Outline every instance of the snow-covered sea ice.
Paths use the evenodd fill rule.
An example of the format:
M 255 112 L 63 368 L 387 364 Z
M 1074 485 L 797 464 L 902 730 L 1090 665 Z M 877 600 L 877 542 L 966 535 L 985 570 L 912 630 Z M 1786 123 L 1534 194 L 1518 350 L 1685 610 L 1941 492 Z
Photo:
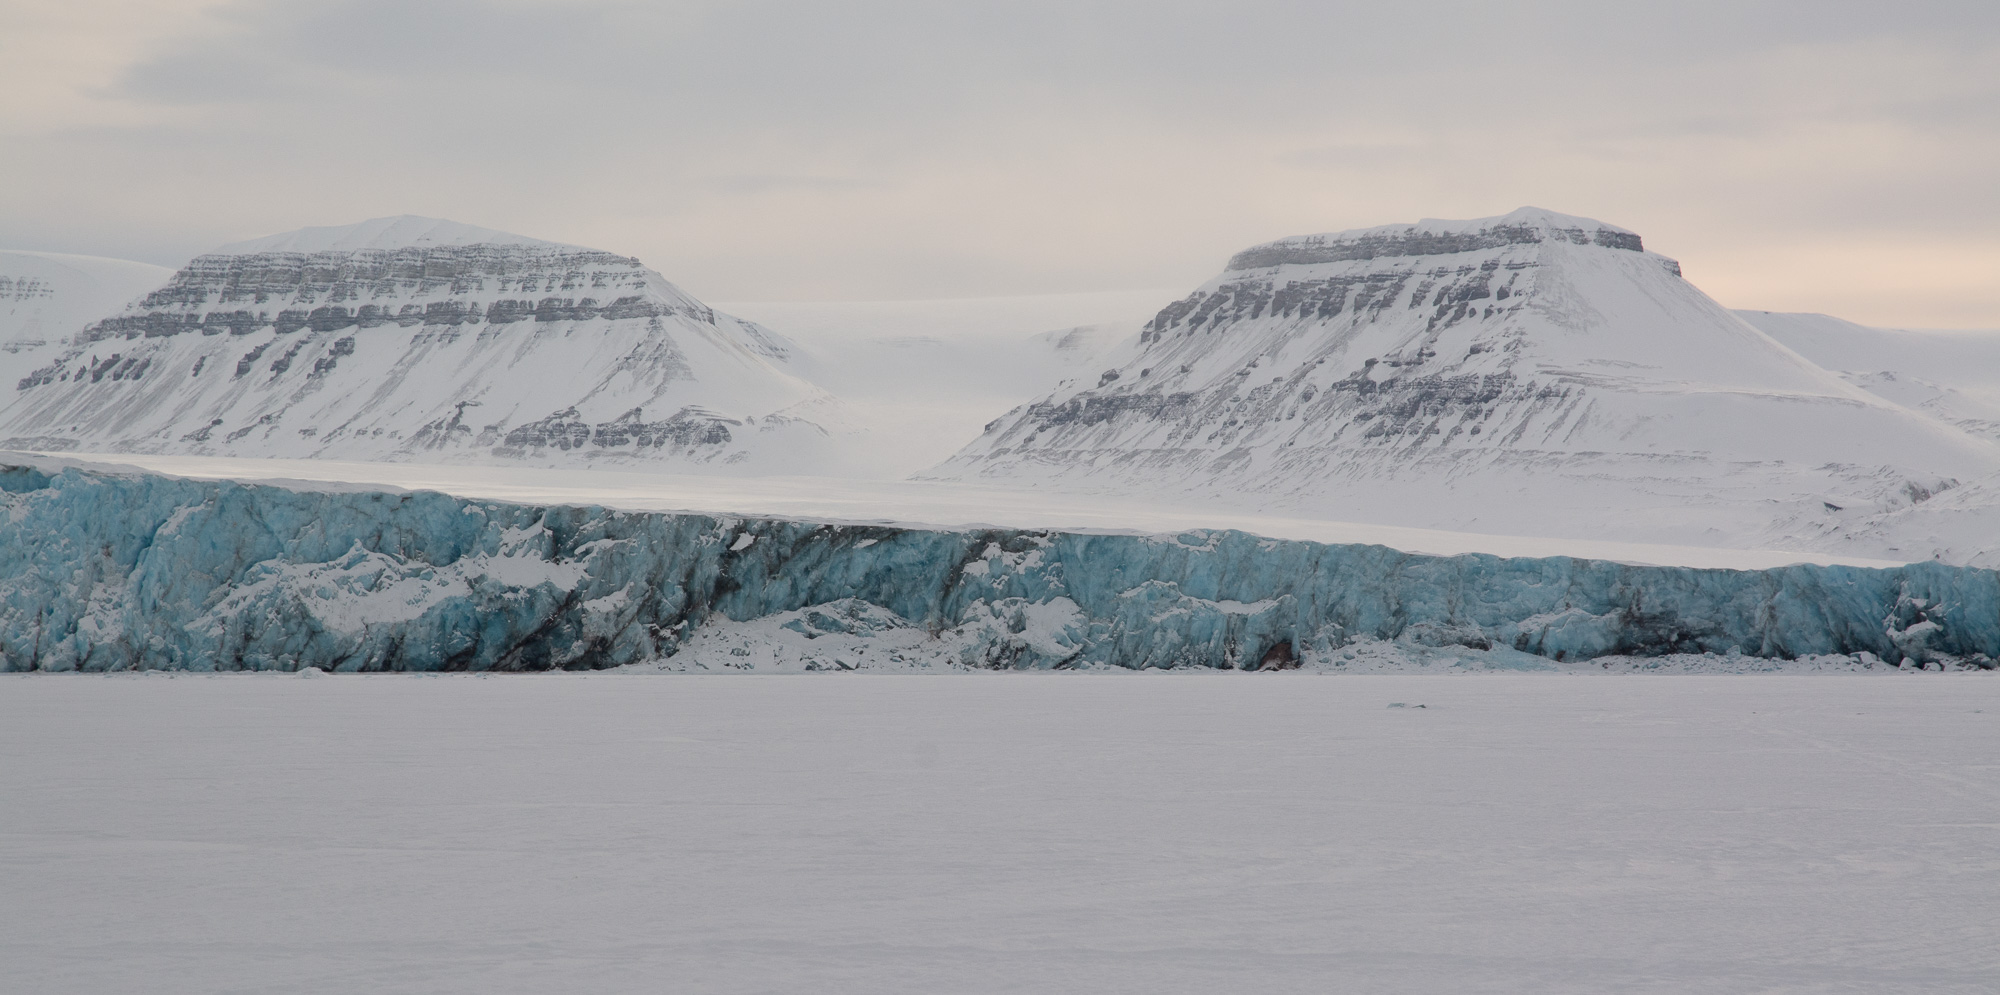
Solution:
M 2000 683 L 1983 674 L 1380 677 L 1151 671 L 1080 674 L 701 676 L 108 675 L 0 676 L 0 890 L 10 925 L 0 944 L 7 990 L 54 995 L 112 992 L 480 993 L 585 992 L 1474 992 L 1499 993 L 1990 992 L 1999 972 Z

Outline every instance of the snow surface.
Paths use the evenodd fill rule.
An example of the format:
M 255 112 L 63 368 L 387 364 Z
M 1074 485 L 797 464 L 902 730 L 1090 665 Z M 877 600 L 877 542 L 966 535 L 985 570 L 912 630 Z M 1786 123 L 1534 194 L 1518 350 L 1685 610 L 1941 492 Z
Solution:
M 1855 385 L 1911 409 L 1922 411 L 1972 434 L 2000 441 L 2000 331 L 1958 330 L 1920 330 L 1873 328 L 1821 314 L 1750 311 L 1737 311 L 1747 321 L 1820 366 L 1833 371 Z
M 778 330 L 799 346 L 793 368 L 841 399 L 839 411 L 828 423 L 843 454 L 840 475 L 856 478 L 893 479 L 936 465 L 979 434 L 987 422 L 1069 378 L 1096 375 L 1091 363 L 1120 341 L 1134 335 L 1172 290 L 969 299 L 856 302 L 719 303 L 716 307 Z
M 1636 235 L 1598 222 L 1529 209 L 1496 219 L 1390 227 L 1280 240 L 1239 253 L 1225 272 L 1159 313 L 1135 341 L 1103 358 L 1102 370 L 1013 411 L 929 477 L 996 480 L 1080 492 L 1139 493 L 1241 511 L 1469 531 L 1622 539 L 1673 544 L 1811 547 L 1906 561 L 1940 554 L 1930 544 L 1877 530 L 1849 531 L 1847 516 L 1887 513 L 2000 469 L 2000 449 L 1850 384 L 1752 327 L 1684 281 L 1674 261 L 1642 250 Z
M 1811 992 L 1989 993 L 1999 972 L 2000 683 L 1977 675 L 1584 678 L 1014 674 L 950 678 L 842 676 L 629 678 L 174 677 L 0 678 L 0 869 L 9 917 L 0 952 L 11 990 L 56 995 L 111 992 L 498 993 L 1464 992 L 1549 994 Z
M 430 490 L 467 498 L 545 505 L 592 505 L 630 511 L 690 513 L 948 529 L 984 527 L 1102 531 L 1133 534 L 1172 533 L 1195 529 L 1230 529 L 1273 538 L 1329 543 L 1378 544 L 1409 552 L 1442 555 L 1481 553 L 1507 557 L 1569 556 L 1635 564 L 1748 570 L 1804 563 L 1888 567 L 1905 561 L 1803 549 L 1744 549 L 1640 543 L 1594 538 L 1513 536 L 1259 514 L 1159 503 L 1149 495 L 1077 494 L 951 481 L 879 481 L 793 476 L 724 477 L 597 468 L 586 474 L 545 468 L 77 453 L 76 466 L 111 468 L 126 466 L 197 479 L 270 483 L 307 490 Z M 57 466 L 71 463 L 19 452 L 0 457 Z
M 110 315 L 133 300 L 165 283 L 172 274 L 171 269 L 146 263 L 93 256 L 0 249 L 0 355 L 0 374 L 20 367 L 21 374 L 39 364 L 29 357 L 39 357 L 94 320 Z
M 1813 361 L 1836 371 L 1851 383 L 1976 436 L 2000 441 L 2000 331 L 1956 331 L 1871 328 L 1824 315 L 1742 311 L 1742 317 Z M 1892 542 L 1912 553 L 1929 549 L 1937 559 L 1993 567 L 2000 564 L 2000 474 L 1989 474 L 1960 484 L 1922 502 L 1885 509 L 1839 509 L 1844 532 L 1857 537 L 1873 536 L 1878 543 Z

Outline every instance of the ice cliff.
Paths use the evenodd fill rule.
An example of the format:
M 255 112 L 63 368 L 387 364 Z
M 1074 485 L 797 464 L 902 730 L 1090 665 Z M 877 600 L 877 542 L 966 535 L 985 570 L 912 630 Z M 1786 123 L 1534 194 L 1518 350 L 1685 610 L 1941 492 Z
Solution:
M 1804 565 L 1757 572 L 1650 567 L 1566 558 L 1429 557 L 1373 546 L 1280 541 L 1224 530 L 1153 536 L 994 529 L 945 530 L 515 505 L 421 493 L 291 489 L 88 468 L 41 456 L 0 469 L 0 651 L 7 669 L 80 670 L 164 669 L 513 670 L 608 667 L 704 654 L 705 666 L 747 666 L 775 640 L 787 640 L 813 668 L 887 661 L 907 666 L 1256 668 L 1323 665 L 1346 647 L 1381 640 L 1564 660 L 1677 652 L 1735 653 L 1770 658 L 1839 653 L 1984 666 L 2000 651 L 2000 573 L 1925 562 L 1891 569 Z

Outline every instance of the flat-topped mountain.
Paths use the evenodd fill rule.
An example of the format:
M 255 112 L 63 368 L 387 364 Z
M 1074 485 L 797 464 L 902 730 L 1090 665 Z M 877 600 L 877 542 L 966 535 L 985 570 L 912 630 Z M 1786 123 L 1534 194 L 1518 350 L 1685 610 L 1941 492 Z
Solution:
M 828 402 L 825 393 L 788 369 L 789 344 L 760 326 L 713 311 L 631 257 L 407 215 L 336 228 L 312 228 L 237 244 L 197 258 L 121 312 L 76 331 L 62 354 L 21 378 L 0 417 L 0 446 L 45 450 L 470 462 L 678 464 L 713 468 L 808 467 L 820 457 L 825 434 L 805 413 Z
M 2000 450 L 1849 384 L 1760 332 L 1683 280 L 1677 262 L 1645 250 L 1639 234 L 1601 222 L 1530 208 L 1489 219 L 1416 223 L 1283 239 L 1238 252 L 1221 274 L 1162 310 L 1095 375 L 1060 387 L 991 423 L 983 435 L 931 475 L 1127 493 L 1333 518 L 1530 535 L 1600 534 L 1614 527 L 1624 538 L 1706 545 L 1827 540 L 1844 509 L 1902 506 L 2000 467 Z

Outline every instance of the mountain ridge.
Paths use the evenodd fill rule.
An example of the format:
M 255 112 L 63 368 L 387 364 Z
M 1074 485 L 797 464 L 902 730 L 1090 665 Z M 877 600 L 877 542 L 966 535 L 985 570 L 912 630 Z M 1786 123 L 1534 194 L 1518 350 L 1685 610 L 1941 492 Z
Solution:
M 439 218 L 405 214 L 375 218 L 343 226 L 312 226 L 224 245 L 210 254 L 239 255 L 280 252 L 311 253 L 333 251 L 388 250 L 419 246 L 512 245 L 572 248 L 582 248 Z

